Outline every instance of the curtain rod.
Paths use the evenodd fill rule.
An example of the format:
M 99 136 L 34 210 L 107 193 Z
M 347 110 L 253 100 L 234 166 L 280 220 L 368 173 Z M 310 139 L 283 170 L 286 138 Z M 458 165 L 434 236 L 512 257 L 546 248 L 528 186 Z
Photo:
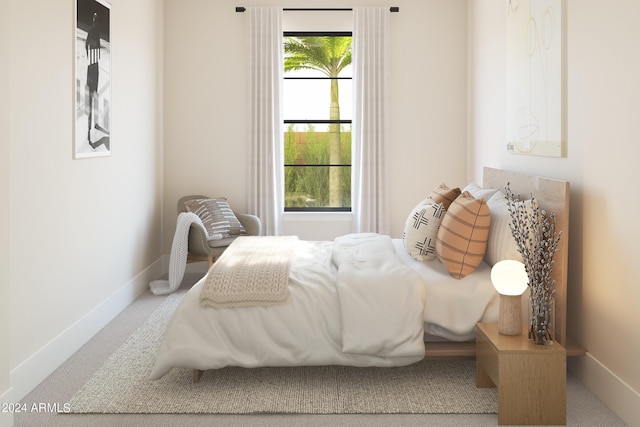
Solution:
M 283 11 L 352 11 L 352 8 L 284 8 Z M 236 7 L 235 10 L 237 12 L 243 12 L 247 11 L 245 7 Z M 390 7 L 390 12 L 399 12 L 399 7 Z

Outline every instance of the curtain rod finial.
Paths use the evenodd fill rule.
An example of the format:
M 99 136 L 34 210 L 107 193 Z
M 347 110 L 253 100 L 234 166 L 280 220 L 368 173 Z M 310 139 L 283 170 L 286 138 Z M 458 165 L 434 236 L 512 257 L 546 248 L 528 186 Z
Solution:
M 246 10 L 246 8 L 244 7 L 236 7 L 235 10 L 237 12 L 245 12 Z

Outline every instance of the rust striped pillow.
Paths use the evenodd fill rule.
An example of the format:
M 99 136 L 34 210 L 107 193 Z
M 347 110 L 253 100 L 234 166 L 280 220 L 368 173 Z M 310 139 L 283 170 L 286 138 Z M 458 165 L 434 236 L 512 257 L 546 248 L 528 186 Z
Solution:
M 461 190 L 458 188 L 449 188 L 443 183 L 434 189 L 429 196 L 434 202 L 434 204 L 442 203 L 445 209 L 449 209 L 449 207 L 454 200 L 461 194 Z
M 486 250 L 490 224 L 490 211 L 484 199 L 475 199 L 469 192 L 464 192 L 453 202 L 444 217 L 438 232 L 436 243 L 436 255 L 453 278 L 460 279 L 473 272 L 482 261 Z

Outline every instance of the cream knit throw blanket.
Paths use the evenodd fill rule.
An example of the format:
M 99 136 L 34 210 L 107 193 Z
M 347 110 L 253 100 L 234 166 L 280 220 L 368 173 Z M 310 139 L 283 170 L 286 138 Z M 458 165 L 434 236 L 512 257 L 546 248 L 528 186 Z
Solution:
M 188 251 L 188 236 L 190 227 L 192 223 L 202 223 L 201 219 L 195 214 L 190 212 L 183 212 L 178 215 L 177 223 L 171 250 L 169 266 L 169 280 L 153 280 L 149 285 L 151 292 L 155 295 L 165 295 L 174 292 L 180 285 L 184 276 L 186 266 Z
M 217 308 L 268 306 L 274 306 L 286 304 L 289 300 L 288 287 L 292 252 L 297 238 L 296 236 L 241 236 L 236 239 L 225 251 L 210 269 L 203 285 L 200 296 L 200 304 Z

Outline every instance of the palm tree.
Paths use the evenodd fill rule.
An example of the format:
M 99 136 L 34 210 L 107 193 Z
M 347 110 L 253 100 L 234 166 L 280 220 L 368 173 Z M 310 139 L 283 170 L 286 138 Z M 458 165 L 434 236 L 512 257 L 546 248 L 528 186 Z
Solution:
M 337 77 L 352 62 L 351 45 L 351 37 L 339 36 L 301 36 L 299 37 L 287 37 L 284 44 L 285 52 L 285 61 L 284 66 L 285 72 L 299 70 L 313 70 L 318 71 L 330 78 L 330 120 L 340 120 L 339 94 Z M 336 207 L 342 207 L 341 183 L 342 173 L 341 167 L 330 167 L 329 176 L 329 206 Z M 330 164 L 341 164 L 340 135 L 340 123 L 333 123 L 329 125 L 330 148 Z

